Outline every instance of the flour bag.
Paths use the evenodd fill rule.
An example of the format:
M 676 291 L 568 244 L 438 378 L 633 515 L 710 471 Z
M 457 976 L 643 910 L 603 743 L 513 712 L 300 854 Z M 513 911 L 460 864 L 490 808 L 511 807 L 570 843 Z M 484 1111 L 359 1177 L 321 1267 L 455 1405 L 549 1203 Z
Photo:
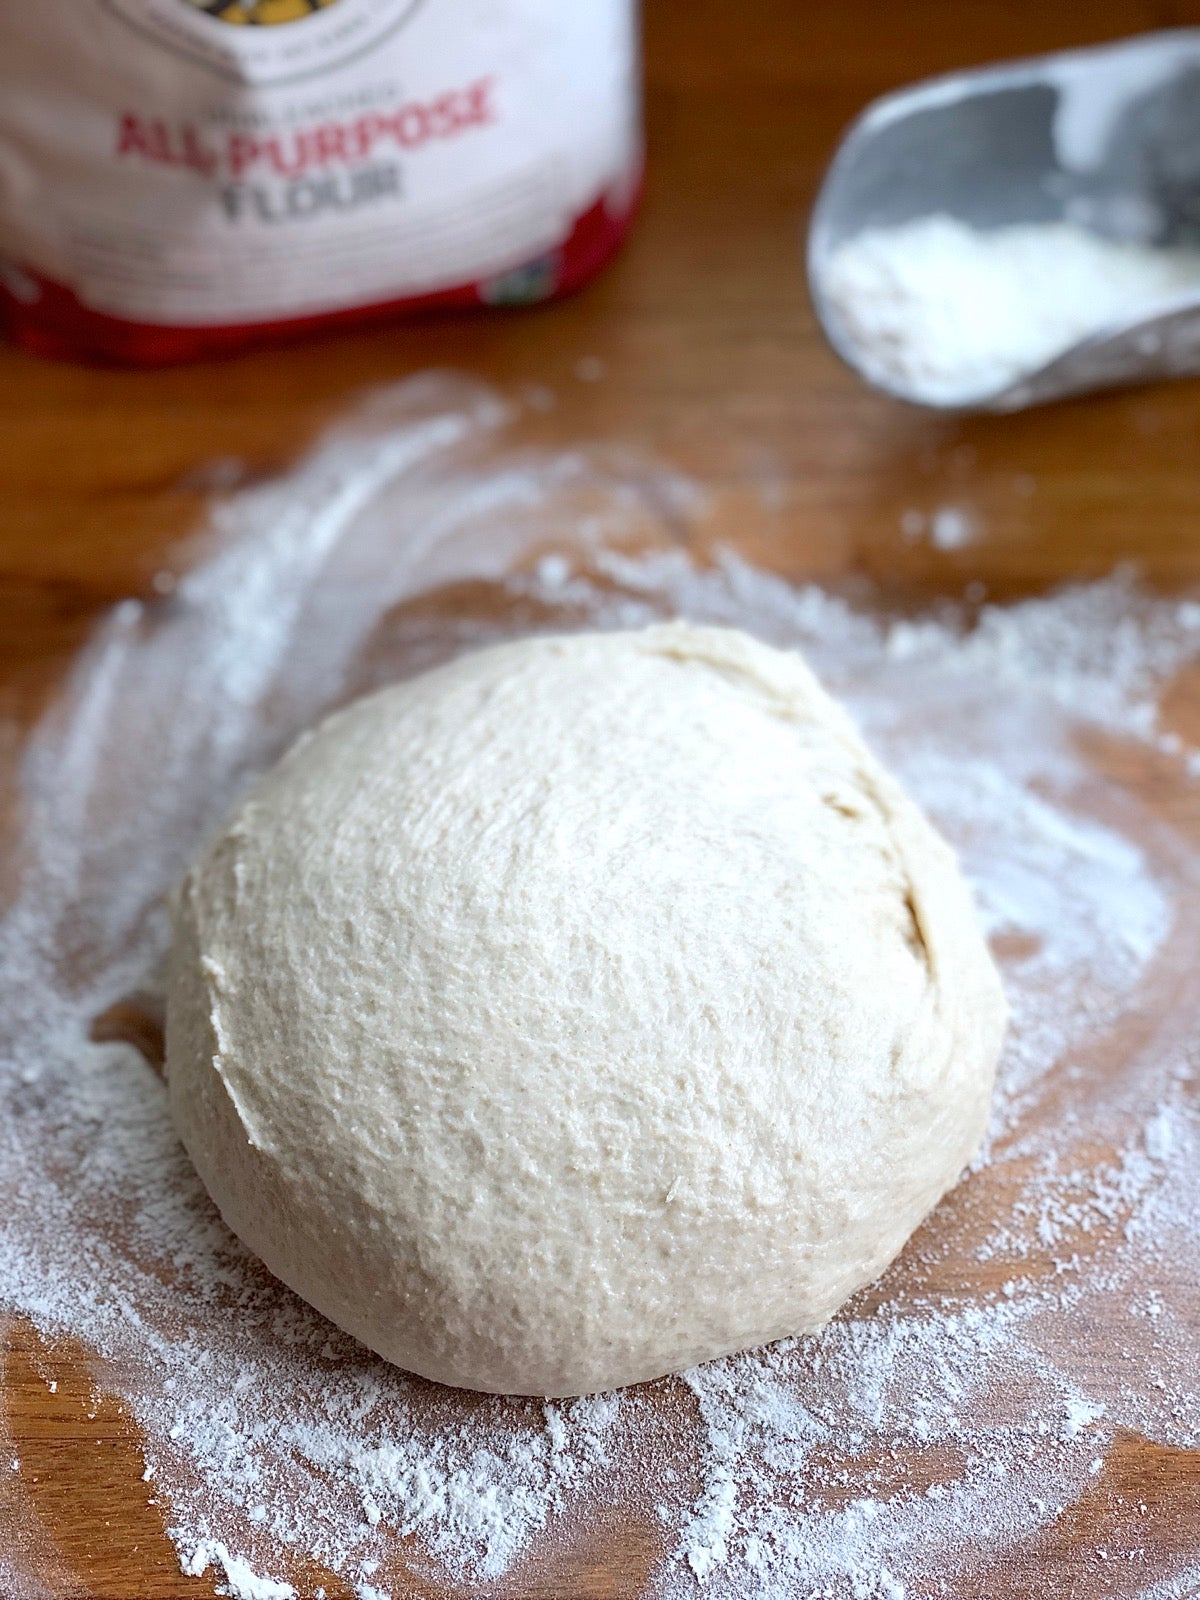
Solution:
M 5 0 L 0 7 L 0 300 L 11 335 L 25 347 L 53 356 L 147 364 L 206 356 L 428 306 L 506 305 L 544 300 L 577 288 L 611 256 L 627 229 L 641 181 L 641 137 L 636 0 L 71 0 Z

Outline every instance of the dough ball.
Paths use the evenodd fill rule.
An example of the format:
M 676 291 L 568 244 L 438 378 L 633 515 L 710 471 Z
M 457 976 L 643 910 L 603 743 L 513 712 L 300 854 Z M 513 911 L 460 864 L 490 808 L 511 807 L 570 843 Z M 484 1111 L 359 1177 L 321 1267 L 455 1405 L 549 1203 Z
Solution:
M 524 640 L 471 655 L 349 706 L 300 741 L 242 802 L 177 894 L 167 1042 L 171 1106 L 186 1147 L 228 1224 L 280 1279 L 382 1356 L 426 1377 L 473 1389 L 564 1396 L 632 1383 L 817 1326 L 886 1266 L 973 1155 L 984 1129 L 1005 1015 L 1001 988 L 954 857 L 798 658 L 731 631 L 671 624 L 640 631 Z

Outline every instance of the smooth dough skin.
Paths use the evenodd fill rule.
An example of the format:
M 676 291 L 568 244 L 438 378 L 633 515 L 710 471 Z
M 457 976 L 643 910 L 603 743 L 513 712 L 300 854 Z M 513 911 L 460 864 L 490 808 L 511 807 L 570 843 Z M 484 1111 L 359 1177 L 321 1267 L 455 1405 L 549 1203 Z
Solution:
M 349 706 L 300 741 L 239 806 L 177 893 L 167 1035 L 170 1100 L 183 1141 L 228 1224 L 280 1279 L 382 1356 L 423 1376 L 471 1389 L 562 1396 L 625 1385 L 817 1326 L 887 1265 L 974 1154 L 984 1128 L 1006 1013 L 1000 985 L 952 852 L 879 764 L 800 659 L 732 631 L 670 624 L 633 632 L 524 640 L 472 655 Z

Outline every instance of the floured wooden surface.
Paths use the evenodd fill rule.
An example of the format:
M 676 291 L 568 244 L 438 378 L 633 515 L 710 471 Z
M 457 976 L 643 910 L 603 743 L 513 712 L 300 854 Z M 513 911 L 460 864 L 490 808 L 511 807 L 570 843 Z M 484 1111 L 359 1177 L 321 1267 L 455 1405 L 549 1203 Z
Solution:
M 880 589 L 846 599 L 780 577 L 698 480 L 624 451 L 521 451 L 492 392 L 439 378 L 377 395 L 280 480 L 221 499 L 187 573 L 150 607 L 119 606 L 83 658 L 25 760 L 18 888 L 3 931 L 6 1129 L 1 1287 L 31 1351 L 6 1474 L 12 1593 L 71 1592 L 62 1531 L 31 1416 L 78 1392 L 82 1362 L 103 1398 L 137 1424 L 121 1473 L 171 1533 L 160 1592 L 191 1592 L 180 1567 L 251 1596 L 493 1592 L 719 1596 L 1009 1593 L 1072 1549 L 1079 1595 L 1183 1594 L 1200 1581 L 1200 1515 L 1178 1486 L 1200 1481 L 1200 1248 L 1197 1244 L 1198 963 L 1196 685 L 1200 608 L 1189 599 L 1151 599 L 1121 578 L 1021 605 L 896 613 Z M 269 1280 L 217 1221 L 166 1126 L 160 1085 L 130 1038 L 153 1056 L 162 891 L 240 786 L 328 705 L 465 648 L 531 630 L 630 625 L 669 614 L 736 624 L 802 651 L 962 853 L 1003 964 L 1015 1018 L 986 1156 L 883 1279 L 822 1334 L 617 1396 L 551 1406 L 462 1396 L 411 1380 L 371 1359 Z

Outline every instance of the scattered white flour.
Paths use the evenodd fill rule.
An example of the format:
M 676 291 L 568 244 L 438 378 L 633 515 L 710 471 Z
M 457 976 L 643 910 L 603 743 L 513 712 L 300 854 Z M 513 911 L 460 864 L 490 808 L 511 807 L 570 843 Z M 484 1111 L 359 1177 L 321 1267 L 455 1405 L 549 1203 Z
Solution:
M 648 1542 L 650 1600 L 764 1600 L 813 1595 L 862 1600 L 988 1592 L 997 1562 L 1029 1558 L 1099 1474 L 1113 1439 L 1129 1431 L 1178 1447 L 1200 1447 L 1200 1228 L 1198 1093 L 1200 916 L 1197 850 L 1167 819 L 1196 812 L 1188 746 L 1159 720 L 1165 686 L 1200 653 L 1200 604 L 1149 598 L 1125 577 L 981 615 L 889 620 L 716 551 L 700 556 L 704 499 L 692 484 L 628 454 L 523 455 L 502 443 L 503 407 L 476 386 L 431 378 L 382 394 L 276 484 L 228 494 L 171 593 L 113 611 L 10 776 L 24 797 L 17 880 L 0 933 L 0 1304 L 54 1340 L 71 1336 L 93 1352 L 96 1386 L 120 1396 L 143 1430 L 147 1478 L 186 1573 L 207 1573 L 237 1600 L 317 1595 L 323 1568 L 365 1600 L 498 1580 L 520 1563 L 524 1588 L 567 1593 L 566 1553 L 619 1506 Z M 221 1225 L 171 1134 L 156 1073 L 130 1044 L 87 1042 L 92 1020 L 127 995 L 153 1019 L 164 943 L 163 892 L 238 790 L 329 703 L 463 649 L 528 630 L 630 625 L 672 613 L 745 625 L 776 643 L 801 647 L 962 852 L 1004 969 L 1015 1017 L 987 1150 L 894 1268 L 823 1331 L 623 1393 L 558 1404 L 475 1396 L 428 1385 L 374 1359 L 269 1278 Z M 24 1442 L 12 1423 L 1 1454 L 0 1589 L 18 1600 L 48 1592 Z M 1105 1528 L 1105 1596 L 1125 1600 L 1170 1571 L 1173 1595 L 1200 1587 L 1200 1549 L 1154 1558 L 1153 1517 Z M 1153 810 L 1119 780 L 1131 742 L 1157 763 Z
M 297 1600 L 295 1586 L 257 1575 L 245 1560 L 231 1553 L 220 1540 L 204 1539 L 194 1544 L 188 1555 L 181 1560 L 181 1570 L 188 1576 L 201 1576 L 212 1568 L 218 1569 L 224 1581 L 218 1584 L 218 1592 L 232 1596 L 236 1600 Z
M 970 544 L 976 536 L 976 524 L 972 514 L 960 507 L 947 505 L 937 508 L 931 517 L 929 527 L 930 541 L 938 550 L 949 551 L 961 549 Z
M 821 290 L 870 378 L 911 398 L 949 405 L 972 403 L 993 395 L 1105 326 L 1148 312 L 1200 287 L 1200 250 L 1161 248 L 1103 237 L 1071 222 L 1038 222 L 980 231 L 948 215 L 933 214 L 894 227 L 865 229 L 833 250 L 821 273 Z
M 915 543 L 925 536 L 934 548 L 943 551 L 955 551 L 966 547 L 976 539 L 979 531 L 977 518 L 968 510 L 958 505 L 942 505 L 927 513 L 915 507 L 906 508 L 901 514 L 899 521 L 901 534 L 907 543 Z

